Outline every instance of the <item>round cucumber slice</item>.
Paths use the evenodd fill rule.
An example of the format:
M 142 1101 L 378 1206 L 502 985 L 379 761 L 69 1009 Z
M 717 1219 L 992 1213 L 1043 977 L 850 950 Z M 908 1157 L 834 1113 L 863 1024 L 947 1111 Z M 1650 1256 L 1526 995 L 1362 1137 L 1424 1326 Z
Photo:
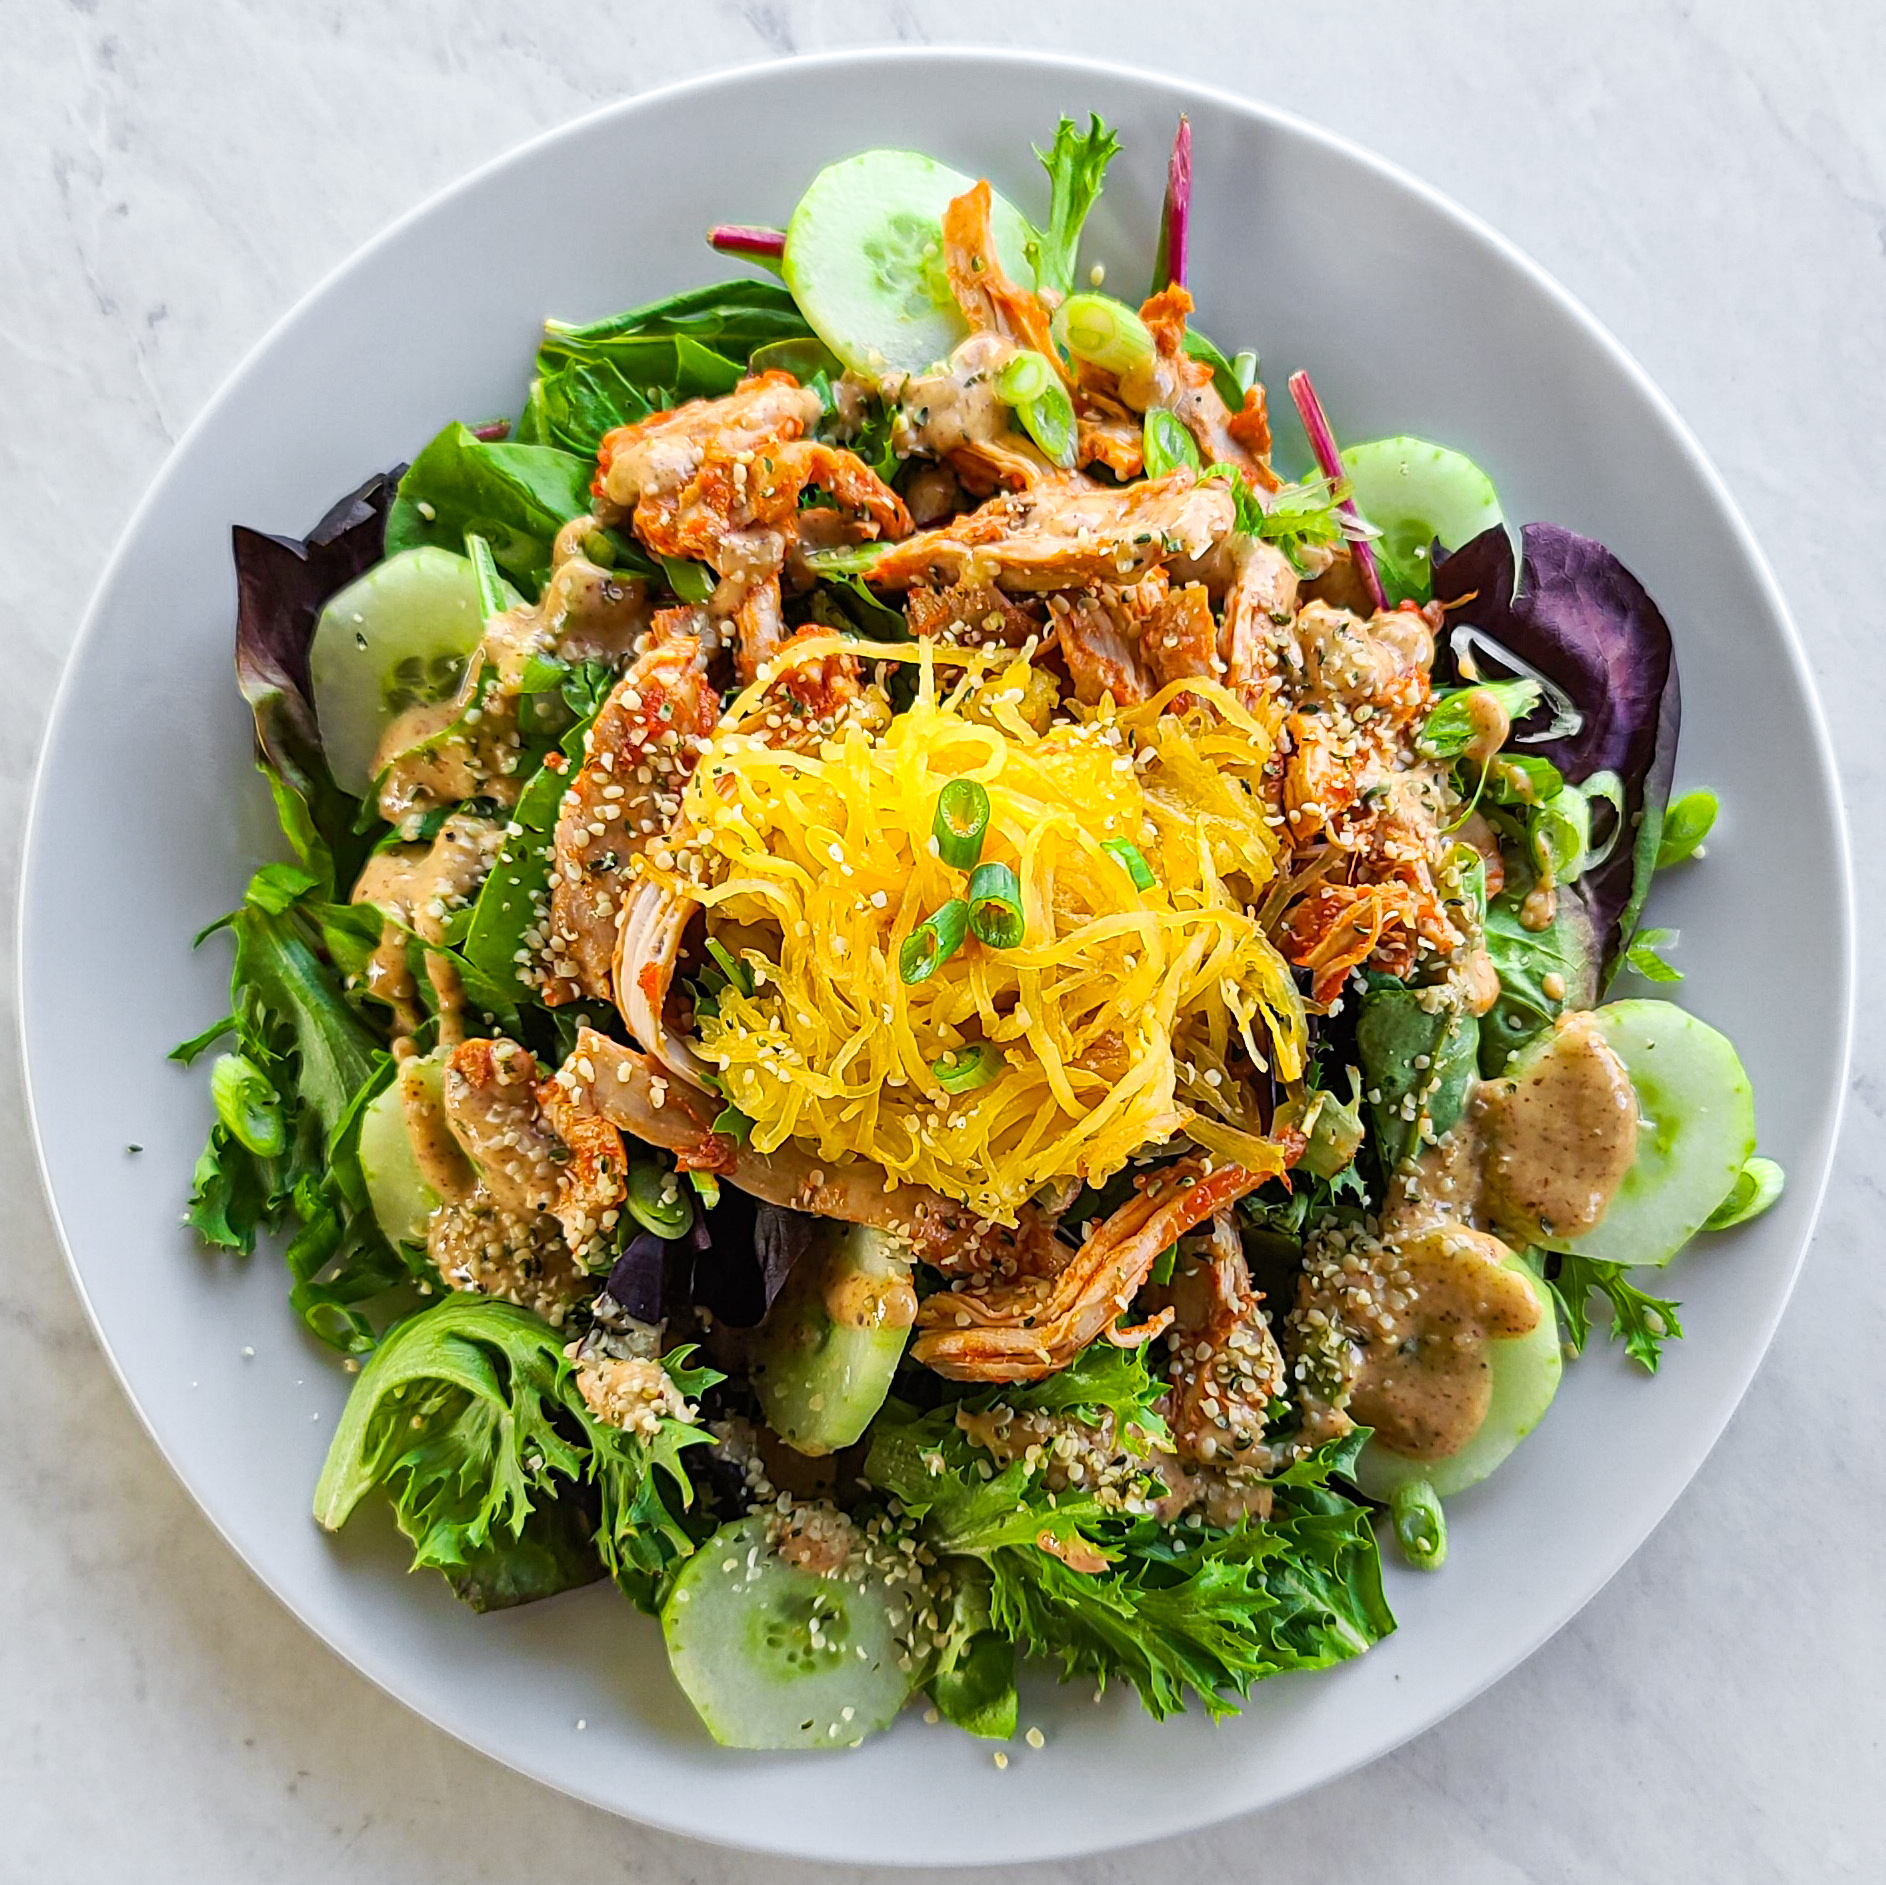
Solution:
M 1596 1226 L 1561 1245 L 1591 1259 L 1631 1266 L 1662 1267 L 1695 1235 L 1731 1191 L 1756 1146 L 1752 1088 L 1734 1048 L 1722 1034 L 1671 1003 L 1651 998 L 1612 1002 L 1594 1011 L 1593 1023 L 1628 1071 L 1639 1105 L 1638 1145 L 1630 1169 Z
M 437 1122 L 437 1135 L 443 1144 L 450 1136 L 444 1122 L 441 1057 L 437 1053 L 401 1062 L 392 1080 L 366 1107 L 361 1118 L 358 1155 L 370 1203 L 383 1234 L 396 1250 L 404 1243 L 425 1244 L 430 1217 L 443 1201 L 439 1193 L 427 1180 L 412 1141 L 408 1112 Z
M 852 1746 L 892 1721 L 909 1695 L 910 1676 L 898 1663 L 906 1653 L 892 1626 L 890 1593 L 881 1581 L 849 1568 L 826 1576 L 787 1562 L 771 1547 L 764 1519 L 755 1515 L 719 1528 L 686 1562 L 661 1612 L 663 1633 L 674 1675 L 717 1743 L 743 1749 L 835 1748 Z
M 1559 1333 L 1550 1293 L 1518 1255 L 1503 1264 L 1525 1278 L 1542 1311 L 1538 1324 L 1528 1334 L 1486 1342 L 1491 1394 L 1485 1418 L 1471 1440 L 1454 1453 L 1438 1459 L 1417 1459 L 1395 1451 L 1372 1437 L 1359 1456 L 1355 1476 L 1359 1489 L 1369 1498 L 1387 1502 L 1400 1486 L 1426 1480 L 1438 1497 L 1447 1498 L 1486 1478 L 1539 1422 L 1557 1392 L 1563 1365 Z
M 865 1226 L 833 1227 L 833 1233 L 812 1245 L 797 1262 L 761 1327 L 749 1373 L 770 1429 L 795 1450 L 815 1457 L 838 1451 L 860 1439 L 888 1393 L 917 1309 L 909 1253 L 891 1237 Z
M 974 179 L 913 151 L 870 150 L 827 167 L 814 178 L 788 221 L 782 267 L 784 280 L 815 333 L 846 365 L 862 373 L 918 372 L 944 358 L 969 332 L 948 287 L 943 263 L 940 218 L 949 201 L 973 187 Z M 990 224 L 1000 265 L 1013 281 L 1032 289 L 1035 278 L 1024 249 L 1033 232 L 1012 204 L 994 195 Z
M 1353 445 L 1341 453 L 1356 507 L 1382 534 L 1375 547 L 1397 591 L 1390 601 L 1407 597 L 1424 602 L 1431 596 L 1430 546 L 1437 537 L 1445 548 L 1454 551 L 1490 527 L 1504 523 L 1493 483 L 1462 453 L 1412 437 L 1400 436 Z
M 318 618 L 310 650 L 310 672 L 316 712 L 331 772 L 341 789 L 362 797 L 371 789 L 373 757 L 388 723 L 408 706 L 449 698 L 461 682 L 467 659 L 482 638 L 483 624 L 475 575 L 470 560 L 435 546 L 421 546 L 387 559 L 333 597 Z

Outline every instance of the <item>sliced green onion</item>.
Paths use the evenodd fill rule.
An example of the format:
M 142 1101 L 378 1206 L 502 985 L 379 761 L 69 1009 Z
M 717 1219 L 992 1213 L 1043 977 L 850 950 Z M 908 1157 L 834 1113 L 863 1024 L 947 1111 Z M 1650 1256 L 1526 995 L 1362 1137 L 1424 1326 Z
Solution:
M 1535 860 L 1544 874 L 1554 883 L 1572 882 L 1583 869 L 1589 843 L 1589 803 L 1577 787 L 1564 787 L 1544 804 L 1535 809 L 1530 820 L 1529 834 Z
M 1619 843 L 1626 826 L 1625 792 L 1622 780 L 1615 771 L 1606 770 L 1593 775 L 1575 789 L 1587 800 L 1587 835 L 1585 856 L 1579 867 L 1580 874 L 1594 869 L 1608 859 Z M 1589 835 L 1591 807 L 1596 803 L 1606 803 L 1612 812 L 1610 827 L 1602 841 L 1594 844 Z
M 953 869 L 972 870 L 979 859 L 991 811 L 988 794 L 981 782 L 959 777 L 946 784 L 939 793 L 933 820 L 933 832 L 941 861 Z
M 1132 308 L 1104 294 L 1082 292 L 1071 295 L 1057 308 L 1050 324 L 1053 337 L 1071 356 L 1118 375 L 1150 366 L 1155 357 L 1155 346 L 1149 329 Z
M 972 873 L 968 887 L 968 925 L 973 934 L 986 945 L 997 948 L 1014 948 L 1020 946 L 1026 929 L 1021 902 L 1019 884 L 1011 867 L 1000 863 L 983 863 Z
M 1016 407 L 1038 400 L 1059 382 L 1052 364 L 1040 353 L 1024 349 L 1012 356 L 996 374 L 995 391 L 1003 403 Z
M 899 957 L 899 975 L 904 984 L 914 986 L 927 979 L 961 947 L 968 930 L 970 906 L 964 899 L 952 899 L 919 924 L 901 946 Z
M 1785 1186 L 1784 1169 L 1773 1160 L 1757 1156 L 1748 1160 L 1727 1197 L 1705 1221 L 1704 1229 L 1723 1230 L 1748 1221 L 1764 1212 L 1778 1200 Z
M 480 535 L 468 532 L 465 539 L 466 552 L 473 566 L 478 592 L 481 617 L 487 621 L 506 612 L 511 605 L 505 584 L 488 541 Z
M 1241 393 L 1247 393 L 1257 380 L 1260 364 L 1258 353 L 1251 350 L 1242 350 L 1234 355 L 1230 363 L 1233 379 Z
M 1489 789 L 1490 795 L 1497 803 L 1530 805 L 1545 802 L 1562 789 L 1563 777 L 1552 763 L 1540 757 L 1503 752 L 1493 761 Z
M 658 560 L 670 587 L 682 603 L 694 605 L 705 604 L 713 593 L 716 583 L 713 573 L 706 565 L 686 559 L 661 556 Z
M 706 942 L 707 952 L 731 986 L 742 995 L 750 998 L 754 992 L 754 983 L 751 971 L 747 964 L 732 955 L 720 942 L 710 937 Z
M 998 1078 L 1004 1065 L 1002 1053 L 990 1043 L 979 1042 L 971 1046 L 949 1051 L 931 1063 L 931 1071 L 947 1093 L 958 1094 L 980 1088 Z
M 1180 420 L 1169 411 L 1158 407 L 1148 409 L 1144 416 L 1142 434 L 1144 470 L 1147 477 L 1156 478 L 1182 466 L 1197 472 L 1200 468 L 1200 459 L 1196 444 Z
M 1656 860 L 1656 868 L 1660 870 L 1685 860 L 1695 854 L 1713 827 L 1719 808 L 1716 794 L 1706 789 L 1698 789 L 1685 794 L 1666 808 Z
M 1444 1564 L 1447 1553 L 1446 1521 L 1440 1500 L 1426 1480 L 1413 1480 L 1398 1486 L 1391 1496 L 1390 1509 L 1397 1542 L 1406 1560 L 1416 1568 L 1436 1571 Z
M 645 1229 L 671 1242 L 685 1236 L 694 1223 L 693 1204 L 681 1187 L 678 1173 L 656 1159 L 632 1160 L 627 1174 L 625 1203 L 630 1214 Z
M 1154 887 L 1156 878 L 1149 864 L 1137 847 L 1124 837 L 1102 841 L 1101 848 L 1126 870 L 1136 889 L 1143 892 Z
M 711 1210 L 717 1207 L 720 1201 L 720 1187 L 718 1176 L 713 1172 L 690 1167 L 687 1176 L 696 1194 L 701 1198 L 704 1208 Z
M 211 1067 L 210 1084 L 211 1096 L 220 1122 L 241 1145 L 258 1157 L 274 1157 L 285 1148 L 286 1132 L 280 1099 L 265 1073 L 242 1054 L 229 1053 L 220 1055 Z
M 1028 435 L 1047 458 L 1062 469 L 1073 469 L 1077 436 L 1073 409 L 1065 391 L 1056 383 L 1038 399 L 1016 407 L 1016 415 Z

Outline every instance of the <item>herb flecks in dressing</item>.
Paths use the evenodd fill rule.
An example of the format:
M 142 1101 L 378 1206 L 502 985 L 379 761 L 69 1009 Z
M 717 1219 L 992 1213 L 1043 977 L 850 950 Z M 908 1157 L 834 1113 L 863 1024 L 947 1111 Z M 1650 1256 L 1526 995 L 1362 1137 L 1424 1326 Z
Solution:
M 369 959 L 365 976 L 367 991 L 393 1009 L 395 1041 L 412 1036 L 425 1019 L 407 954 L 408 929 L 428 943 L 443 942 L 445 917 L 468 901 L 488 872 L 503 841 L 503 828 L 491 820 L 460 812 L 447 819 L 430 844 L 393 845 L 372 855 L 355 883 L 351 901 L 375 903 L 388 917 L 380 942 Z M 456 973 L 442 951 L 426 950 L 426 969 L 438 1002 L 441 1040 L 450 1046 L 463 1036 L 460 1021 L 463 999 Z
M 1423 1460 L 1446 1458 L 1471 1441 L 1485 1419 L 1493 1390 L 1486 1343 L 1529 1334 L 1539 1321 L 1540 1304 L 1524 1278 L 1503 1265 L 1510 1253 L 1495 1236 L 1457 1226 L 1438 1226 L 1406 1238 L 1398 1251 L 1384 1254 L 1395 1267 L 1382 1281 L 1377 1318 L 1366 1333 L 1346 1408 L 1352 1421 L 1373 1428 L 1382 1443 L 1397 1453 Z
M 1482 1194 L 1484 1210 L 1496 1228 L 1520 1245 L 1570 1239 L 1598 1224 L 1634 1160 L 1638 1127 L 1637 1101 L 1628 1073 L 1587 1013 L 1562 1016 L 1544 1038 L 1521 1056 L 1510 1077 L 1482 1087 L 1476 1107 L 1483 1141 Z

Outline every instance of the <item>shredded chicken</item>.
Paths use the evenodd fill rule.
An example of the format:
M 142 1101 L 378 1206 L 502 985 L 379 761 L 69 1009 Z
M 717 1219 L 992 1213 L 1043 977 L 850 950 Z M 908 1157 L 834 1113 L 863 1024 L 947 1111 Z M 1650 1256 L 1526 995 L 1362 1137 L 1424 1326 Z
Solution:
M 999 645 L 1017 647 L 1042 635 L 1044 623 L 1039 604 L 1025 605 L 1010 599 L 991 583 L 964 582 L 937 589 L 921 585 L 911 587 L 905 599 L 905 616 L 913 638 L 930 638 L 972 646 Z
M 1007 1260 L 1011 1273 L 1027 1240 L 1045 1241 L 1043 1228 L 1026 1214 L 1020 1230 L 1011 1231 L 979 1221 L 964 1207 L 924 1187 L 895 1182 L 881 1168 L 862 1159 L 827 1165 L 790 1143 L 763 1155 L 731 1133 L 713 1129 L 720 1102 L 668 1075 L 655 1060 L 586 1027 L 579 1031 L 575 1050 L 554 1078 L 573 1102 L 640 1140 L 672 1152 L 679 1168 L 711 1172 L 760 1200 L 816 1216 L 872 1226 L 900 1239 L 923 1260 L 949 1272 L 989 1271 Z
M 1190 1160 L 1162 1170 L 1091 1234 L 1055 1274 L 935 1293 L 921 1304 L 911 1357 L 952 1379 L 991 1382 L 1037 1380 L 1066 1366 L 1085 1346 L 1103 1335 L 1123 1345 L 1135 1345 L 1162 1331 L 1172 1318 L 1170 1307 L 1130 1330 L 1118 1326 L 1162 1250 L 1198 1223 L 1257 1187 L 1264 1176 L 1234 1165 L 1207 1172 L 1203 1162 Z
M 1014 591 L 1055 591 L 1106 584 L 1130 585 L 1176 557 L 1198 558 L 1230 532 L 1236 519 L 1233 495 L 1223 480 L 1197 480 L 1189 470 L 1177 469 L 1157 479 L 1109 490 L 1074 476 L 990 500 L 974 512 L 892 546 L 865 574 L 878 587 L 906 587 L 919 582 L 961 583 L 993 580 Z
M 554 1007 L 582 997 L 608 999 L 612 991 L 619 927 L 633 859 L 670 828 L 680 805 L 680 792 L 720 714 L 720 697 L 707 678 L 707 643 L 692 610 L 671 610 L 658 617 L 655 638 L 611 691 L 585 736 L 584 759 L 560 802 L 553 848 L 544 1000 Z
M 627 1162 L 619 1131 L 592 1110 L 572 1107 L 554 1079 L 542 1082 L 534 1056 L 519 1044 L 503 1039 L 465 1041 L 447 1055 L 442 1082 L 448 1128 L 478 1169 L 481 1189 L 503 1210 L 519 1218 L 547 1215 L 557 1218 L 569 1248 L 579 1252 L 615 1221 L 614 1213 L 624 1194 Z
M 858 540 L 907 535 L 912 525 L 902 502 L 854 453 L 803 437 L 821 413 L 817 395 L 783 372 L 771 370 L 741 381 L 734 392 L 714 400 L 698 400 L 605 434 L 599 450 L 596 494 L 613 514 L 627 514 L 640 541 L 660 556 L 703 561 L 721 578 L 712 607 L 736 625 L 740 678 L 749 680 L 784 637 L 779 580 L 797 533 L 799 501 L 808 485 L 826 491 L 858 524 Z
M 1121 386 L 1122 396 L 1141 411 L 1158 405 L 1178 417 L 1196 443 L 1204 464 L 1232 464 L 1259 490 L 1276 490 L 1280 483 L 1269 467 L 1270 436 L 1263 385 L 1255 383 L 1246 391 L 1242 407 L 1234 413 L 1218 391 L 1210 365 L 1184 351 L 1186 319 L 1194 307 L 1188 291 L 1175 284 L 1148 299 L 1139 310 L 1154 339 L 1155 358 L 1150 368 Z
M 1167 1295 L 1176 1316 L 1168 1337 L 1174 1348 L 1169 1389 L 1162 1406 L 1180 1462 L 1209 1466 L 1264 1460 L 1261 1443 L 1270 1401 L 1285 1391 L 1285 1363 L 1262 1309 L 1262 1297 L 1252 1286 L 1232 1212 L 1216 1212 L 1202 1249 L 1183 1245 Z

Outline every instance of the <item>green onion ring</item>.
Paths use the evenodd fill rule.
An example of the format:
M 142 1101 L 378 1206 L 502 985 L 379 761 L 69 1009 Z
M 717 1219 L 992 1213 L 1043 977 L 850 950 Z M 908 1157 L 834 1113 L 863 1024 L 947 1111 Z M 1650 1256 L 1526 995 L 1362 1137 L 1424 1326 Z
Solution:
M 986 1042 L 947 1052 L 931 1063 L 931 1071 L 945 1091 L 954 1094 L 964 1093 L 984 1086 L 999 1077 L 1003 1066 L 1003 1057 L 999 1049 Z
M 968 887 L 968 921 L 971 932 L 987 946 L 1005 949 L 1019 947 L 1026 931 L 1018 881 L 1011 867 L 1000 863 L 982 863 L 972 873 Z
M 1156 878 L 1145 857 L 1133 843 L 1123 837 L 1102 841 L 1101 848 L 1126 870 L 1136 889 L 1143 892 L 1154 887 Z
M 925 980 L 960 948 L 968 930 L 969 904 L 962 899 L 952 899 L 919 924 L 901 946 L 899 956 L 899 975 L 904 985 L 913 986 Z
M 640 1226 L 665 1240 L 674 1241 L 686 1235 L 694 1223 L 694 1208 L 675 1171 L 656 1159 L 638 1159 L 631 1162 L 626 1179 L 625 1207 Z
M 975 780 L 959 777 L 948 782 L 938 794 L 933 821 L 933 832 L 941 861 L 953 869 L 972 870 L 979 858 L 990 815 L 990 801 L 985 788 Z

